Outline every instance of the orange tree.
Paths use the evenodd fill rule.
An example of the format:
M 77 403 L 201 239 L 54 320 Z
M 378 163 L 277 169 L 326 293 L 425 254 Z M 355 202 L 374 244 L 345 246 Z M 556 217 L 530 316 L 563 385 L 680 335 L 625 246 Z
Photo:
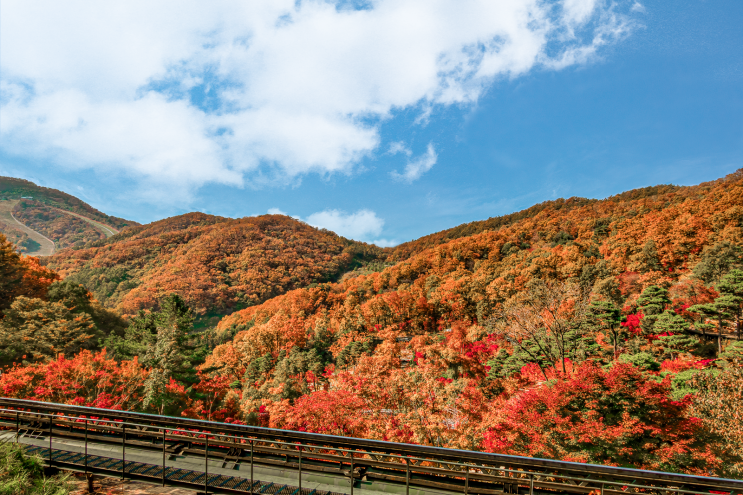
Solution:
M 70 359 L 60 356 L 55 360 L 27 366 L 14 366 L 0 376 L 0 392 L 4 397 L 19 398 L 113 409 L 130 410 L 141 409 L 143 393 L 143 383 L 147 376 L 147 372 L 136 360 L 118 362 L 108 357 L 105 350 L 96 353 L 85 350 Z
M 523 392 L 492 406 L 490 416 L 483 422 L 484 432 L 483 451 L 666 471 L 708 475 L 709 471 L 720 471 L 724 461 L 714 449 L 716 439 L 699 419 L 687 416 L 690 398 L 677 402 L 669 399 L 670 380 L 658 382 L 631 365 L 616 362 L 607 372 L 590 362 L 576 369 L 571 376 Z

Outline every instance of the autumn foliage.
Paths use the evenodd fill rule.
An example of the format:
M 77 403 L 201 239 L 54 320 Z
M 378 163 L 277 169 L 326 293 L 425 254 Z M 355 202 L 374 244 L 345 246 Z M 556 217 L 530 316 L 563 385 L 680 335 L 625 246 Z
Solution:
M 545 203 L 516 214 L 465 225 L 387 250 L 356 243 L 278 215 L 232 220 L 194 213 L 131 229 L 86 248 L 52 256 L 46 265 L 85 287 L 105 304 L 133 317 L 126 334 L 110 336 L 111 353 L 92 350 L 9 369 L 0 379 L 5 395 L 91 404 L 100 399 L 122 407 L 305 431 L 649 469 L 722 475 L 741 465 L 741 427 L 732 404 L 741 397 L 737 381 L 743 361 L 743 345 L 733 342 L 743 317 L 743 172 L 693 187 L 661 186 L 632 191 L 603 200 L 568 199 Z M 193 330 L 193 321 L 221 314 L 227 313 L 212 330 Z M 128 381 L 136 375 L 144 388 Z M 720 424 L 734 432 L 721 434 Z
M 61 252 L 48 259 L 48 265 L 70 280 L 84 285 L 105 305 L 126 314 L 135 314 L 138 310 L 155 308 L 159 299 L 167 293 L 179 293 L 199 315 L 223 314 L 234 309 L 261 302 L 292 289 L 334 279 L 352 265 L 355 253 L 374 249 L 342 238 L 330 232 L 319 230 L 285 216 L 269 215 L 235 220 L 198 213 L 193 213 L 156 222 L 145 226 L 130 228 L 106 240 L 85 249 Z
M 142 393 L 142 384 L 148 373 L 135 360 L 119 363 L 107 356 L 105 351 L 93 352 L 85 350 L 68 360 L 62 354 L 57 359 L 28 366 L 15 366 L 6 371 L 0 378 L 0 389 L 4 397 L 19 398 L 32 398 L 49 402 L 114 409 L 131 410 L 141 409 Z
M 594 365 L 587 364 L 580 367 L 567 377 L 552 384 L 531 389 L 491 407 L 494 417 L 488 419 L 483 447 L 487 451 L 609 465 L 630 466 L 663 471 L 676 471 L 683 467 L 686 471 L 704 475 L 711 469 L 720 468 L 720 460 L 714 454 L 710 436 L 698 418 L 685 416 L 691 398 L 675 401 L 669 399 L 670 378 L 658 382 L 642 374 L 636 367 L 619 363 L 606 372 Z

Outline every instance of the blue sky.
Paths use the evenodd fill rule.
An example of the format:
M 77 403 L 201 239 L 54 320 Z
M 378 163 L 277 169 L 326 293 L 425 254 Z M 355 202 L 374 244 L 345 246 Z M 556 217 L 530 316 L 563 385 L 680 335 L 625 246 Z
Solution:
M 254 2 L 131 2 L 112 8 L 89 2 L 50 2 L 46 8 L 34 9 L 22 0 L 5 0 L 0 7 L 0 174 L 26 178 L 74 194 L 107 213 L 144 222 L 195 210 L 234 218 L 280 211 L 355 239 L 391 245 L 467 222 L 516 211 L 552 198 L 577 196 L 601 198 L 633 188 L 662 183 L 693 184 L 723 176 L 743 165 L 743 1 L 670 2 L 398 0 L 343 2 L 278 0 Z

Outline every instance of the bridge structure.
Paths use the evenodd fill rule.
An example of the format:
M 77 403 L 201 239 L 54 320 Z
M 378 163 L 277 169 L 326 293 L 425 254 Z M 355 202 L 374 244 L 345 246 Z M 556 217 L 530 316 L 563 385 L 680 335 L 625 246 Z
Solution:
M 15 399 L 0 398 L 0 440 L 22 444 L 27 451 L 40 455 L 49 467 L 93 474 L 194 489 L 204 493 L 284 495 L 474 495 L 529 494 L 624 495 L 637 493 L 658 495 L 713 494 L 743 495 L 743 481 L 459 450 L 275 429 Z

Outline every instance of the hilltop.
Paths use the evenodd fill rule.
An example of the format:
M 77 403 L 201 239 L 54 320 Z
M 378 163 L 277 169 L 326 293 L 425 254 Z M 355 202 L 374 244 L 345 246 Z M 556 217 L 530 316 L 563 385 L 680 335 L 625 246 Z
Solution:
M 237 309 L 259 303 L 293 289 L 334 280 L 348 270 L 381 256 L 379 248 L 343 238 L 331 232 L 317 229 L 286 216 L 272 215 L 232 219 L 199 213 L 190 213 L 143 225 L 129 228 L 107 239 L 98 241 L 82 249 L 63 251 L 45 260 L 45 264 L 73 282 L 84 285 L 105 307 L 114 308 L 124 314 L 135 314 L 138 310 L 155 308 L 160 297 L 170 292 L 180 293 L 200 316 L 225 314 Z
M 483 322 L 504 302 L 526 288 L 530 279 L 541 278 L 573 281 L 624 302 L 650 285 L 659 284 L 668 287 L 689 276 L 715 245 L 727 243 L 736 246 L 743 245 L 743 173 L 743 168 L 723 179 L 690 187 L 660 186 L 630 191 L 602 200 L 575 198 L 545 202 L 518 213 L 463 225 L 398 246 L 388 256 L 389 265 L 378 272 L 345 279 L 339 283 L 299 290 L 228 316 L 220 322 L 220 329 L 225 330 L 254 322 L 262 322 L 270 326 L 272 316 L 292 306 L 294 313 L 301 307 L 307 327 L 315 326 L 317 318 L 326 318 L 339 334 L 352 320 L 354 328 L 364 329 L 374 325 L 400 325 L 416 334 L 451 325 L 458 321 Z

